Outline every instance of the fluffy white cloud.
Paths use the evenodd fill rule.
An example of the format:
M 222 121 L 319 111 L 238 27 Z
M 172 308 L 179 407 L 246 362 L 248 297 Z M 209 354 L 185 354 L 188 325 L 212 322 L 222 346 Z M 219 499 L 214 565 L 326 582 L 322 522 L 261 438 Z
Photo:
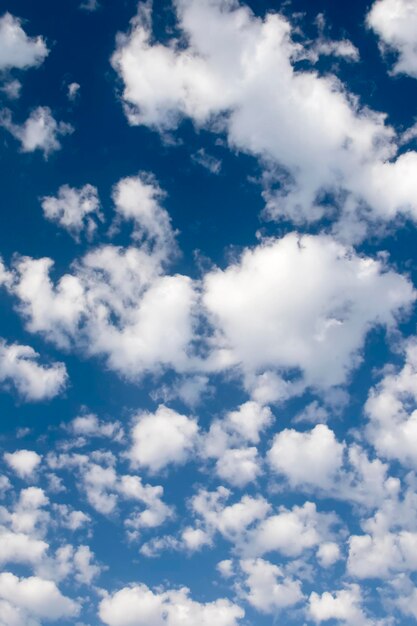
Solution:
M 305 550 L 318 546 L 323 542 L 327 542 L 332 533 L 331 528 L 337 520 L 335 514 L 319 513 L 314 503 L 308 501 L 302 506 L 294 506 L 291 510 L 281 506 L 278 514 L 267 517 L 246 534 L 242 545 L 245 554 L 249 556 L 261 556 L 268 553 L 277 551 L 286 556 L 295 557 L 300 555 Z
M 114 186 L 113 197 L 116 213 L 122 220 L 134 222 L 134 231 L 133 236 L 135 240 L 144 242 L 149 253 L 161 263 L 166 262 L 176 253 L 175 233 L 172 228 L 170 217 L 166 210 L 160 205 L 165 195 L 152 175 L 146 173 L 142 173 L 137 176 L 122 179 Z
M 225 599 L 221 599 L 206 603 L 200 603 L 189 598 L 189 589 L 173 590 L 154 592 L 144 585 L 136 585 L 130 587 L 126 587 L 101 601 L 99 609 L 100 619 L 109 626 L 193 626 L 197 625 L 202 626 L 237 626 L 244 613 L 240 607 Z
M 237 487 L 243 487 L 249 483 L 254 481 L 260 475 L 261 471 L 260 463 L 256 446 L 246 448 L 236 448 L 228 449 L 221 455 L 216 464 L 216 471 L 219 477 L 231 484 Z
M 268 241 L 251 250 L 246 250 L 239 260 L 224 270 L 214 270 L 205 276 L 203 300 L 217 331 L 212 340 L 214 350 L 212 357 L 212 367 L 240 366 L 247 375 L 260 374 L 269 370 L 299 370 L 305 384 L 326 387 L 343 383 L 348 373 L 360 360 L 360 350 L 367 332 L 372 325 L 394 326 L 398 312 L 412 303 L 414 296 L 412 285 L 404 278 L 384 267 L 382 262 L 360 256 L 326 236 L 298 236 L 294 233 L 277 240 Z
M 365 408 L 370 420 L 367 430 L 368 438 L 381 456 L 390 459 L 395 459 L 407 466 L 417 469 L 417 342 L 411 337 L 407 342 L 405 348 L 405 362 L 403 368 L 397 373 L 393 368 L 385 375 L 377 386 L 371 390 Z
M 48 50 L 43 37 L 28 37 L 22 27 L 21 20 L 15 17 L 9 13 L 5 13 L 0 19 L 0 70 L 6 70 L 14 68 L 23 69 L 40 65 L 48 54 Z
M 30 564 L 35 565 L 40 562 L 48 549 L 48 545 L 45 541 L 31 537 L 23 533 L 16 533 L 0 526 L 0 563 L 3 565 L 7 563 L 11 563 Z
M 75 346 L 91 355 L 104 355 L 110 368 L 134 380 L 147 372 L 157 372 L 172 366 L 180 372 L 189 367 L 189 346 L 194 334 L 196 295 L 195 285 L 189 277 L 181 275 L 166 275 L 164 265 L 174 252 L 175 241 L 168 214 L 156 201 L 161 195 L 158 187 L 135 177 L 121 180 L 114 192 L 118 218 L 133 218 L 135 226 L 134 237 L 142 239 L 137 244 L 125 247 L 102 245 L 92 250 L 73 264 L 71 272 L 63 275 L 54 285 L 49 275 L 54 262 L 49 258 L 35 259 L 24 257 L 16 261 L 13 285 L 6 274 L 5 280 L 10 290 L 20 301 L 19 310 L 26 319 L 28 330 L 40 333 L 61 347 Z
M 102 421 L 94 414 L 87 414 L 76 417 L 72 420 L 68 427 L 69 431 L 76 436 L 81 437 L 84 442 L 86 438 L 93 437 L 101 437 L 110 438 L 114 441 L 121 441 L 124 435 L 123 429 L 119 421 L 114 422 Z
M 262 613 L 270 614 L 274 614 L 281 609 L 293 606 L 303 599 L 303 595 L 300 582 L 286 576 L 278 566 L 259 558 L 257 559 L 248 559 L 240 561 L 240 567 L 245 577 L 244 585 L 241 590 L 243 597 L 254 607 Z
M 145 467 L 156 473 L 170 464 L 181 464 L 185 462 L 192 452 L 195 445 L 198 428 L 196 421 L 162 405 L 153 413 L 142 413 L 135 418 L 135 424 L 132 430 L 132 446 L 129 452 L 129 457 L 133 467 Z
M 22 449 L 12 453 L 5 453 L 4 458 L 6 462 L 20 478 L 28 478 L 32 476 L 40 464 L 42 459 L 43 458 L 34 451 Z
M 174 0 L 179 28 L 184 36 L 163 44 L 153 41 L 151 33 L 151 16 L 149 10 L 142 8 L 134 19 L 129 34 L 119 36 L 112 62 L 124 82 L 125 111 L 130 124 L 143 124 L 163 131 L 176 128 L 183 117 L 190 117 L 198 127 L 208 127 L 217 132 L 226 131 L 230 146 L 258 156 L 266 164 L 265 184 L 279 182 L 278 191 L 266 191 L 267 215 L 278 219 L 288 215 L 295 222 L 318 219 L 327 213 L 334 216 L 335 204 L 344 216 L 335 230 L 349 240 L 362 238 L 366 230 L 364 216 L 373 220 L 390 219 L 400 212 L 416 217 L 417 213 L 415 176 L 409 175 L 417 166 L 417 153 L 411 152 L 397 157 L 398 144 L 394 130 L 385 124 L 385 116 L 361 107 L 357 98 L 348 92 L 334 75 L 321 76 L 310 68 L 305 71 L 293 67 L 298 60 L 331 53 L 340 54 L 343 46 L 334 42 L 318 42 L 314 52 L 291 39 L 292 27 L 283 15 L 270 12 L 263 18 L 255 17 L 249 8 L 228 0 Z M 332 203 L 323 202 L 331 194 Z M 411 6 L 412 0 L 403 3 Z
M 299 432 L 293 429 L 286 429 L 275 436 L 271 448 L 268 453 L 268 460 L 273 469 L 287 478 L 291 486 L 310 484 L 325 488 L 330 486 L 333 482 L 336 474 L 341 468 L 343 461 L 343 454 L 344 446 L 336 440 L 334 433 L 325 425 L 317 425 L 311 431 Z
M 24 123 L 20 125 L 14 123 L 10 111 L 5 109 L 0 112 L 0 126 L 2 126 L 14 136 L 20 143 L 22 152 L 33 152 L 38 149 L 43 152 L 45 158 L 62 147 L 58 138 L 72 133 L 73 129 L 70 124 L 56 121 L 49 107 L 36 107 Z
M 367 23 L 373 29 L 380 39 L 382 50 L 387 48 L 397 52 L 398 58 L 393 68 L 392 72 L 396 74 L 402 73 L 417 78 L 417 50 L 416 46 L 417 32 L 417 7 L 414 0 L 377 0 L 373 5 L 367 17 Z
M 39 622 L 31 620 L 42 620 L 51 621 L 63 618 L 75 617 L 79 612 L 79 604 L 63 595 L 52 581 L 33 576 L 28 578 L 19 578 L 11 573 L 5 572 L 0 574 L 0 601 L 3 599 L 2 612 L 6 606 L 6 616 L 15 613 L 18 619 L 6 622 L 6 626 L 20 626 L 26 624 L 34 625 Z
M 350 624 L 353 626 L 371 626 L 374 622 L 368 620 L 362 608 L 362 599 L 360 587 L 357 585 L 350 585 L 345 588 L 334 593 L 326 592 L 320 595 L 314 592 L 310 595 L 309 602 L 309 613 L 312 619 L 317 623 L 335 619 L 344 624 Z
M 348 572 L 359 579 L 372 578 L 385 578 L 397 572 L 417 571 L 417 532 L 411 532 L 403 530 L 397 533 L 378 531 L 374 534 L 356 535 L 350 537 L 349 544 Z
M 7 344 L 0 340 L 0 382 L 7 386 L 12 386 L 25 401 L 38 401 L 52 398 L 57 395 L 64 389 L 68 378 L 65 364 L 56 362 L 48 366 L 39 364 L 37 360 L 39 356 L 32 347 L 18 344 Z
M 70 233 L 77 240 L 82 232 L 85 228 L 88 235 L 92 235 L 97 226 L 92 215 L 101 219 L 100 206 L 97 190 L 94 186 L 87 184 L 78 189 L 64 185 L 59 188 L 57 197 L 49 196 L 44 197 L 41 202 L 44 215 L 48 220 L 55 222 Z

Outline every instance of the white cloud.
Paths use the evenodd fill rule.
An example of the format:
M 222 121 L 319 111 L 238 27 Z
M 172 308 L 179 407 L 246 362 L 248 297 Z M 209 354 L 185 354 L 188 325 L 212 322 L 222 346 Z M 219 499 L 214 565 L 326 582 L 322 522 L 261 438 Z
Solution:
M 0 341 L 0 382 L 7 386 L 13 386 L 24 401 L 38 401 L 52 398 L 60 393 L 66 385 L 68 376 L 65 365 L 59 362 L 55 362 L 48 366 L 39 364 L 37 360 L 39 356 L 35 350 L 29 346 L 14 344 L 7 345 L 4 341 Z
M 0 70 L 6 70 L 14 68 L 23 69 L 40 65 L 49 53 L 48 49 L 42 37 L 29 37 L 23 29 L 21 20 L 15 17 L 9 13 L 5 13 L 0 19 Z
M 216 471 L 219 477 L 236 487 L 243 487 L 249 483 L 255 481 L 257 477 L 261 474 L 261 469 L 256 446 L 255 447 L 239 448 L 228 449 L 221 455 L 216 464 Z
M 404 465 L 417 469 L 417 349 L 417 343 L 411 336 L 405 346 L 405 362 L 403 368 L 398 372 L 391 368 L 376 387 L 371 390 L 365 407 L 370 420 L 367 429 L 367 434 L 370 441 L 375 447 L 379 455 L 389 459 L 397 460 Z
M 97 226 L 96 221 L 94 221 L 93 216 L 99 219 L 103 219 L 100 210 L 100 203 L 97 190 L 94 186 L 87 184 L 78 189 L 64 185 L 59 188 L 57 197 L 49 196 L 43 197 L 41 202 L 43 211 L 45 218 L 56 223 L 67 231 L 77 240 L 82 232 L 85 228 L 89 237 L 93 234 Z
M 61 347 L 75 346 L 91 355 L 105 355 L 109 367 L 127 377 L 136 380 L 146 372 L 157 372 L 172 366 L 181 373 L 189 364 L 189 345 L 193 337 L 195 318 L 194 312 L 197 296 L 192 279 L 182 275 L 165 275 L 163 266 L 172 253 L 175 242 L 168 214 L 157 204 L 158 188 L 137 178 L 122 179 L 115 189 L 116 208 L 119 217 L 135 219 L 135 236 L 145 238 L 139 243 L 125 247 L 103 245 L 94 249 L 73 263 L 71 272 L 64 274 L 54 285 L 49 275 L 54 262 L 49 258 L 35 259 L 25 257 L 18 259 L 15 265 L 15 282 L 8 287 L 20 300 L 19 310 L 26 319 L 30 332 L 38 332 Z
M 238 366 L 248 375 L 272 371 L 300 370 L 303 377 L 302 384 L 326 387 L 343 383 L 349 372 L 360 360 L 360 351 L 369 328 L 375 325 L 393 326 L 401 308 L 408 307 L 414 299 L 413 286 L 404 278 L 385 268 L 383 262 L 360 256 L 326 236 L 298 236 L 293 233 L 278 240 L 267 241 L 254 249 L 245 251 L 239 260 L 224 270 L 215 270 L 205 275 L 203 300 L 217 332 L 212 339 L 214 351 L 211 357 L 213 367 Z
M 277 434 L 274 438 L 272 446 L 268 453 L 268 460 L 273 469 L 287 478 L 291 486 L 310 484 L 325 488 L 331 486 L 335 479 L 335 475 L 339 472 L 342 466 L 344 446 L 336 440 L 334 433 L 325 425 L 317 425 L 311 431 L 299 432 L 293 429 L 286 429 Z
M 39 623 L 30 619 L 51 621 L 63 618 L 75 617 L 79 611 L 79 607 L 77 603 L 63 595 L 52 581 L 33 576 L 28 578 L 19 578 L 11 573 L 5 572 L 0 574 L 0 598 L 4 603 L 2 607 L 2 611 L 6 605 L 6 615 L 15 613 L 21 620 L 6 622 L 6 626 L 23 625 L 29 622 L 30 626 Z
M 203 604 L 193 600 L 189 596 L 189 590 L 185 588 L 174 590 L 154 592 L 142 584 L 124 588 L 101 601 L 99 609 L 100 619 L 109 626 L 193 626 L 197 625 L 202 626 L 237 626 L 244 613 L 240 607 L 225 599 L 221 599 Z
M 72 82 L 68 84 L 67 91 L 67 95 L 68 99 L 72 102 L 76 100 L 79 97 L 80 93 L 80 84 L 76 82 Z
M 341 557 L 339 544 L 332 542 L 326 542 L 320 545 L 316 555 L 319 562 L 321 566 L 327 568 L 336 563 Z
M 6 462 L 20 478 L 31 478 L 41 463 L 42 457 L 34 451 L 22 449 L 12 453 L 5 453 L 4 458 Z
M 319 624 L 326 621 L 335 619 L 344 624 L 348 624 L 354 626 L 371 626 L 374 622 L 368 620 L 362 608 L 362 599 L 360 587 L 357 585 L 349 585 L 344 589 L 331 593 L 327 591 L 320 595 L 314 591 L 310 596 L 309 601 L 309 613 L 312 619 Z
M 394 533 L 376 529 L 376 534 L 354 535 L 349 538 L 349 554 L 347 566 L 348 571 L 351 575 L 361 579 L 372 578 L 386 578 L 392 576 L 395 572 L 417 571 L 417 532 L 401 531 Z
M 132 430 L 132 446 L 129 452 L 129 457 L 133 467 L 144 467 L 153 472 L 157 472 L 170 464 L 184 464 L 191 454 L 195 445 L 198 428 L 196 421 L 161 404 L 154 414 L 150 413 L 142 413 L 135 418 L 135 424 Z
M 121 441 L 124 434 L 122 426 L 119 421 L 112 422 L 99 420 L 97 416 L 93 414 L 86 414 L 75 418 L 69 423 L 68 430 L 73 434 L 82 438 L 97 437 L 101 437 L 110 438 L 114 441 Z
M 13 123 L 11 114 L 9 110 L 5 109 L 0 112 L 0 125 L 10 132 L 21 144 L 21 151 L 25 153 L 39 150 L 43 152 L 45 158 L 62 147 L 58 138 L 72 133 L 73 129 L 70 124 L 56 121 L 49 107 L 40 107 L 33 110 L 31 114 L 23 124 L 20 125 Z
M 175 233 L 172 228 L 170 217 L 166 210 L 160 205 L 165 195 L 152 175 L 142 172 L 138 176 L 121 179 L 115 186 L 113 190 L 113 197 L 116 213 L 121 219 L 134 222 L 134 239 L 144 242 L 145 250 L 161 263 L 168 261 L 176 252 Z
M 395 51 L 398 57 L 392 71 L 395 74 L 407 74 L 417 79 L 417 50 L 416 46 L 417 32 L 417 7 L 414 0 L 376 0 L 367 16 L 367 22 L 369 27 L 373 29 L 380 39 L 382 50 L 386 48 Z
M 332 534 L 331 528 L 337 519 L 334 514 L 318 513 L 315 503 L 307 502 L 302 506 L 295 506 L 290 510 L 282 506 L 277 514 L 268 517 L 247 533 L 242 544 L 244 553 L 249 556 L 261 556 L 268 553 L 277 551 L 286 556 L 297 557 L 305 550 L 318 546 L 323 542 L 327 542 Z
M 0 527 L 0 563 L 3 565 L 7 563 L 30 564 L 35 565 L 40 562 L 48 549 L 48 545 L 45 541 L 31 537 L 23 533 L 18 533 L 12 532 L 4 527 Z
M 226 132 L 230 146 L 258 156 L 265 165 L 267 215 L 275 219 L 288 217 L 297 223 L 318 219 L 327 213 L 334 216 L 335 206 L 344 214 L 335 231 L 350 241 L 362 238 L 366 232 L 366 219 L 377 221 L 391 219 L 401 212 L 416 218 L 417 213 L 415 177 L 409 175 L 417 164 L 417 154 L 413 152 L 397 157 L 398 145 L 394 130 L 385 123 L 385 116 L 360 106 L 358 98 L 346 90 L 336 76 L 328 73 L 323 77 L 309 68 L 304 71 L 293 66 L 297 60 L 309 58 L 314 61 L 314 54 L 343 53 L 353 58 L 358 54 L 348 43 L 318 40 L 315 50 L 302 45 L 291 40 L 292 27 L 284 16 L 269 11 L 264 18 L 255 17 L 248 7 L 220 0 L 175 0 L 180 36 L 164 44 L 153 41 L 150 11 L 142 6 L 127 35 L 119 36 L 112 63 L 124 82 L 125 112 L 131 125 L 143 124 L 163 132 L 177 127 L 184 117 L 190 117 L 197 127 L 207 127 L 215 132 Z M 329 204 L 322 201 L 327 193 L 333 198 Z M 279 191 L 271 191 L 277 181 Z
M 303 599 L 303 595 L 300 582 L 293 579 L 285 575 L 281 568 L 265 560 L 259 558 L 257 559 L 248 559 L 240 561 L 240 567 L 245 577 L 244 585 L 241 590 L 241 595 L 254 607 L 262 613 L 273 614 L 282 609 L 290 607 L 295 605 Z
M 0 91 L 4 93 L 10 100 L 14 100 L 19 99 L 22 86 L 21 82 L 16 79 L 12 79 L 14 80 L 10 80 L 0 87 Z

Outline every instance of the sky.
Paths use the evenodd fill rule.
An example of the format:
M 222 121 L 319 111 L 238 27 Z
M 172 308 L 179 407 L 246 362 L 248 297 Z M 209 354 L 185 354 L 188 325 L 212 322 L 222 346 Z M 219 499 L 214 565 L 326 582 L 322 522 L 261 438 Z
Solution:
M 417 621 L 417 340 L 416 332 L 417 116 L 417 5 L 415 0 L 287 0 L 66 0 L 1 0 L 0 17 L 0 626 L 315 626 L 409 626 Z

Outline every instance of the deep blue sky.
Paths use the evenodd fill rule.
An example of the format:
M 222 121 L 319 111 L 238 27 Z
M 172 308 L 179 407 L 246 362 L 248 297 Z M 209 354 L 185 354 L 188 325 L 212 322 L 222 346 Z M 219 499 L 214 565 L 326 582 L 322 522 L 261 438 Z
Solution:
M 352 502 L 356 496 L 336 495 L 349 465 L 339 467 L 336 487 L 292 478 L 271 468 L 267 459 L 274 437 L 288 428 L 306 433 L 325 420 L 339 442 L 345 441 L 344 464 L 349 446 L 360 445 L 373 461 L 387 464 L 387 475 L 401 479 L 400 500 L 406 499 L 407 475 L 417 469 L 416 459 L 382 452 L 367 431 L 369 416 L 363 408 L 373 386 L 405 363 L 405 343 L 412 343 L 415 332 L 414 295 L 388 331 L 384 319 L 389 297 L 380 287 L 378 310 L 363 321 L 363 337 L 353 345 L 359 361 L 347 364 L 345 383 L 319 387 L 303 385 L 285 401 L 268 401 L 273 417 L 258 441 L 247 444 L 258 448 L 260 476 L 242 486 L 217 474 L 214 461 L 200 451 L 211 424 L 255 397 L 249 383 L 250 364 L 215 369 L 155 366 L 153 372 L 135 372 L 129 376 L 110 365 L 103 353 L 91 355 L 88 312 L 66 348 L 53 340 L 54 321 L 45 332 L 32 332 L 14 281 L 0 293 L 2 337 L 6 343 L 33 347 L 45 367 L 63 361 L 68 374 L 67 384 L 53 397 L 37 401 L 20 394 L 13 374 L 4 374 L 0 397 L 1 474 L 9 476 L 10 488 L 4 491 L 4 508 L 0 509 L 0 524 L 9 529 L 11 522 L 5 511 L 13 511 L 21 491 L 32 486 L 43 489 L 49 500 L 50 519 L 28 535 L 49 542 L 50 565 L 2 561 L 0 548 L 0 571 L 24 577 L 34 575 L 55 581 L 62 593 L 72 599 L 82 598 L 79 616 L 53 620 L 57 624 L 99 625 L 98 606 L 105 592 L 112 594 L 124 586 L 144 584 L 155 590 L 189 587 L 191 598 L 201 603 L 223 598 L 244 608 L 246 616 L 223 626 L 314 623 L 310 594 L 358 589 L 362 597 L 347 616 L 328 620 L 330 624 L 384 625 L 416 623 L 398 601 L 413 594 L 417 565 L 405 565 L 406 557 L 387 575 L 362 577 L 348 568 L 349 537 L 370 533 L 365 521 L 390 506 L 385 492 L 377 502 Z M 58 3 L 51 0 L 2 0 L 0 11 L 18 17 L 28 37 L 41 36 L 50 52 L 38 68 L 0 70 L 2 85 L 14 78 L 22 81 L 21 97 L 12 101 L 1 91 L 0 109 L 10 108 L 15 124 L 22 124 L 37 107 L 48 106 L 56 120 L 72 124 L 74 133 L 60 138 L 61 148 L 44 158 L 41 151 L 23 152 L 16 136 L 0 127 L 0 255 L 11 272 L 21 256 L 54 259 L 51 279 L 55 284 L 64 273 L 77 273 L 82 256 L 104 245 L 141 246 L 130 238 L 130 226 L 123 224 L 115 236 L 108 230 L 115 216 L 111 190 L 121 179 L 150 171 L 166 194 L 161 203 L 176 230 L 179 254 L 166 273 L 189 276 L 199 293 L 201 279 L 216 267 L 224 270 L 246 250 L 277 242 L 292 231 L 326 237 L 333 218 L 295 224 L 289 217 L 269 222 L 261 216 L 265 204 L 261 179 L 269 167 L 257 150 L 232 148 L 227 143 L 227 128 L 219 129 L 185 115 L 166 136 L 150 125 L 129 125 L 123 107 L 123 78 L 110 63 L 118 32 L 126 32 L 137 9 L 137 0 L 101 1 L 97 11 L 81 10 L 76 0 Z M 269 500 L 272 516 L 281 507 L 301 506 L 309 499 L 321 513 L 332 512 L 339 517 L 334 532 L 295 556 L 276 551 L 254 554 L 281 568 L 285 575 L 301 581 L 303 598 L 289 608 L 260 609 L 249 598 L 242 573 L 223 579 L 215 569 L 219 561 L 245 559 L 238 539 L 229 541 L 213 530 L 211 544 L 193 553 L 181 544 L 181 532 L 188 526 L 204 527 L 191 510 L 191 499 L 200 489 L 215 490 L 221 485 L 231 490 L 229 505 L 246 496 Z M 276 11 L 293 26 L 293 39 L 305 44 L 318 38 L 316 16 L 323 13 L 326 21 L 325 36 L 331 40 L 349 39 L 358 50 L 360 60 L 353 62 L 333 56 L 320 58 L 314 66 L 317 78 L 336 75 L 349 93 L 358 96 L 360 107 L 386 114 L 386 123 L 400 133 L 414 124 L 416 114 L 417 82 L 411 75 L 389 73 L 397 54 L 391 49 L 382 56 L 377 36 L 364 22 L 373 3 L 361 0 L 345 3 L 334 0 L 246 1 L 259 20 Z M 129 541 L 123 524 L 132 512 L 132 502 L 119 495 L 118 509 L 107 514 L 96 511 L 83 482 L 88 462 L 98 462 L 97 451 L 113 453 L 118 475 L 139 475 L 146 484 L 164 486 L 163 500 L 175 510 L 175 516 Z M 131 463 L 134 416 L 148 411 L 153 415 L 163 401 L 172 410 L 199 421 L 200 438 L 181 459 L 156 472 L 140 461 Z M 366 236 L 346 248 L 345 257 L 386 258 L 385 270 L 402 276 L 415 286 L 417 280 L 415 220 L 411 198 L 405 209 L 401 205 L 392 219 L 372 222 Z M 92 241 L 82 235 L 79 242 L 42 213 L 41 199 L 56 195 L 63 184 L 78 189 L 88 183 L 97 188 L 103 216 Z M 57 575 L 56 550 L 65 544 L 89 546 L 100 569 L 85 585 L 76 580 L 74 566 L 67 578 Z M 72 419 L 92 412 L 105 423 L 119 421 L 125 432 L 124 439 L 91 437 L 77 450 Z M 153 41 L 170 45 L 171 32 L 183 33 L 171 2 L 153 0 Z M 288 264 L 289 293 L 269 291 L 264 297 L 276 307 L 309 286 L 308 267 L 294 277 Z M 25 449 L 41 455 L 40 467 L 21 478 L 3 454 Z M 65 504 L 91 517 L 85 529 L 74 532 L 58 525 L 55 504 Z M 207 376 L 208 387 L 199 402 L 187 404 L 177 390 L 188 376 Z M 320 543 L 339 542 L 341 558 L 329 567 L 319 567 L 314 553 Z M 213 319 L 200 310 L 194 345 L 209 351 L 206 340 L 213 332 Z M 191 626 L 191 622 L 164 617 L 162 621 L 123 621 L 123 616 L 109 626 Z M 171 548 L 161 549 L 154 559 L 139 552 L 145 541 L 168 536 L 172 539 Z M 54 468 L 51 456 L 64 452 L 86 454 L 80 466 Z M 287 382 L 304 377 L 303 365 L 279 362 L 275 369 Z M 22 605 L 19 624 L 42 625 L 45 617 Z M 311 422 L 294 419 L 313 402 L 327 413 Z M 216 174 L 195 160 L 201 149 L 222 165 Z M 414 521 L 387 525 L 386 533 L 417 533 Z M 366 309 L 367 290 L 351 295 L 349 282 L 344 295 L 362 310 Z M 338 283 L 323 308 L 338 308 L 345 287 Z M 2 600 L 11 602 L 0 585 L 0 626 L 10 626 Z M 398 391 L 405 415 L 411 414 L 417 400 L 411 393 L 404 399 Z M 79 83 L 79 95 L 72 101 L 67 97 L 68 84 Z M 415 147 L 415 140 L 403 147 L 398 137 L 392 140 L 400 154 Z M 297 73 L 314 71 L 312 64 L 305 60 L 295 65 Z M 322 347 L 337 355 L 342 349 L 337 340 Z M 51 487 L 51 473 L 61 476 L 62 490 Z M 300 310 L 309 310 L 311 300 L 300 298 Z M 253 299 L 260 297 L 255 283 L 248 283 L 247 294 L 254 288 Z M 286 265 L 270 269 L 272 274 L 288 271 Z M 285 335 L 292 337 L 291 318 Z M 294 463 L 303 465 L 302 454 Z M 266 598 L 274 595 L 266 586 Z

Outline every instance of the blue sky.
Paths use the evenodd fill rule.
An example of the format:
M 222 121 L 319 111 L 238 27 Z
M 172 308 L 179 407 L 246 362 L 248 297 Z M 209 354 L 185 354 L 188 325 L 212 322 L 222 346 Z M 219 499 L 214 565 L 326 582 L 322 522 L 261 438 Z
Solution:
M 383 626 L 414 624 L 417 618 L 417 394 L 416 285 L 417 159 L 417 8 L 414 0 L 320 1 L 155 0 L 151 2 L 91 0 L 66 2 L 5 0 L 0 12 L 0 297 L 1 301 L 0 374 L 0 626 L 74 625 L 79 626 L 261 626 L 269 624 Z

